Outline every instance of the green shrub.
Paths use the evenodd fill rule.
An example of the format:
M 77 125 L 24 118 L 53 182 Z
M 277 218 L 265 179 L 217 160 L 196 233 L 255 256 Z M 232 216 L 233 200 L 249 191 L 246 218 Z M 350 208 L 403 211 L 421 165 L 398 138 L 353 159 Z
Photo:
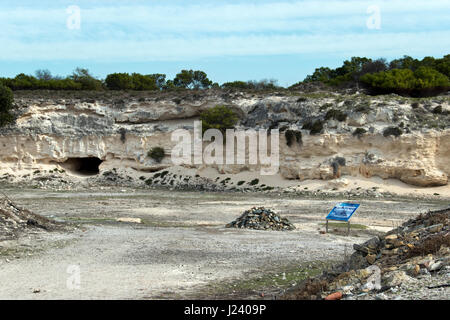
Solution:
M 436 114 L 441 114 L 443 113 L 443 109 L 441 105 L 438 106 L 433 109 L 433 113 Z
M 353 136 L 357 136 L 360 137 L 364 134 L 367 133 L 367 130 L 363 128 L 358 128 L 353 132 Z
M 154 148 L 150 149 L 147 155 L 158 163 L 160 163 L 163 159 L 165 156 L 165 152 L 163 148 L 161 147 L 152 147 Z M 155 177 L 156 179 L 156 174 Z
M 317 68 L 313 74 L 306 77 L 303 82 L 304 84 L 311 83 L 321 83 L 333 86 L 356 86 L 358 89 L 360 83 L 367 85 L 375 94 L 395 93 L 413 96 L 431 96 L 447 91 L 450 86 L 449 80 L 450 74 L 450 55 L 447 55 L 440 59 L 436 59 L 432 57 L 426 57 L 420 60 L 407 56 L 394 60 L 389 63 L 384 59 L 373 60 L 363 57 L 353 57 L 349 60 L 344 61 L 343 65 L 335 69 L 324 67 Z
M 121 128 L 119 129 L 120 139 L 122 143 L 125 143 L 126 141 L 126 130 L 125 128 Z
M 339 110 L 333 109 L 331 109 L 326 113 L 325 118 L 327 120 L 334 119 L 341 122 L 346 120 L 347 118 L 347 114 Z
M 366 74 L 360 79 L 365 83 L 375 88 L 383 89 L 388 90 L 409 90 L 414 88 L 416 80 L 414 76 L 414 72 L 409 69 L 395 69 L 384 72 L 381 72 L 373 74 Z
M 36 90 L 40 89 L 45 90 L 78 90 L 82 89 L 82 84 L 77 82 L 72 79 L 68 78 L 63 79 L 59 78 L 51 78 L 43 77 L 39 79 L 32 76 L 26 75 L 22 73 L 18 75 L 14 78 L 0 78 L 0 83 L 8 87 L 13 90 Z
M 0 85 L 0 127 L 5 125 L 13 121 L 13 117 L 11 113 L 10 112 L 12 108 L 14 97 L 13 99 L 13 94 L 11 89 L 2 85 Z
M 384 137 L 393 136 L 397 137 L 403 134 L 403 132 L 400 128 L 396 127 L 387 127 L 383 132 Z
M 288 130 L 285 132 L 285 136 L 286 140 L 288 146 L 291 147 L 294 141 L 294 140 L 301 145 L 302 143 L 302 134 L 300 131 L 294 130 Z
M 371 109 L 369 104 L 367 104 L 369 103 L 365 104 L 364 103 L 359 105 L 354 109 L 356 113 L 357 112 L 364 113 L 366 114 L 369 113 Z
M 225 89 L 238 89 L 245 90 L 250 89 L 248 83 L 249 82 L 241 81 L 232 81 L 234 82 L 229 82 L 223 83 L 221 87 Z
M 320 107 L 319 110 L 322 111 L 330 108 L 334 106 L 333 105 L 332 103 L 326 103 Z
M 202 71 L 196 70 L 198 71 L 188 70 L 183 70 L 177 74 L 173 81 L 173 86 L 178 88 L 191 89 L 205 89 L 210 88 L 213 84 L 211 80 L 209 80 L 206 73 Z
M 131 76 L 134 90 L 144 91 L 145 90 L 150 91 L 155 90 L 159 90 L 159 88 L 157 84 L 156 79 L 153 75 L 144 75 L 136 73 L 133 73 Z
M 313 121 L 308 121 L 304 123 L 302 127 L 302 129 L 307 130 L 311 130 L 313 126 Z
M 450 82 L 448 77 L 432 68 L 423 66 L 417 69 L 414 73 L 416 80 L 415 87 L 419 89 L 423 89 L 437 87 L 443 87 L 447 88 L 450 87 Z
M 137 73 L 130 74 L 126 73 L 114 73 L 108 75 L 105 80 L 106 87 L 111 90 L 129 90 L 146 91 L 159 90 L 163 87 L 165 83 L 165 79 L 166 75 L 162 74 L 156 74 L 144 75 Z
M 256 81 L 236 81 L 223 83 L 221 87 L 225 89 L 229 89 L 250 90 L 258 90 L 256 91 L 272 90 L 279 89 L 279 86 L 277 85 L 277 81 L 273 79 L 268 80 L 266 79 L 262 79 L 264 80 Z
M 450 86 L 450 82 L 448 77 L 431 68 L 422 66 L 415 71 L 408 69 L 396 69 L 365 75 L 360 79 L 378 93 L 391 93 L 406 94 L 414 96 L 425 96 L 431 94 L 447 91 Z
M 203 132 L 209 129 L 216 129 L 220 130 L 224 135 L 227 129 L 233 129 L 236 124 L 238 120 L 238 117 L 233 110 L 226 106 L 219 105 L 204 111 L 200 114 L 200 118 L 202 122 L 202 128 Z
M 317 120 L 313 122 L 311 121 L 306 122 L 301 129 L 310 130 L 310 134 L 313 135 L 321 133 L 323 129 L 323 123 L 321 120 Z
M 80 85 L 82 90 L 101 90 L 103 87 L 102 81 L 99 80 L 95 78 L 90 74 L 88 69 L 78 68 L 76 68 L 72 75 L 67 78 L 72 80 Z
M 105 83 L 108 89 L 113 90 L 127 90 L 134 89 L 133 79 L 132 76 L 127 73 L 113 73 L 106 76 Z
M 255 179 L 249 182 L 249 185 L 253 186 L 258 184 L 259 183 L 259 179 Z

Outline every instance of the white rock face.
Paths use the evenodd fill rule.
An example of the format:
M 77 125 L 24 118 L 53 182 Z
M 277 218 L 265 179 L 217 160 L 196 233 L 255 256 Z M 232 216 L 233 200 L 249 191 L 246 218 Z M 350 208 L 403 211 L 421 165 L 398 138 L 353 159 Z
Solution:
M 104 161 L 99 168 L 124 167 L 138 170 L 151 171 L 172 166 L 170 154 L 176 143 L 171 140 L 172 132 L 178 129 L 193 129 L 194 120 L 198 120 L 200 112 L 219 104 L 229 105 L 241 116 L 240 128 L 266 129 L 276 124 L 288 124 L 290 128 L 297 128 L 302 134 L 301 142 L 287 146 L 284 133 L 280 132 L 280 174 L 286 179 L 334 179 L 348 175 L 369 177 L 396 178 L 408 184 L 425 187 L 447 185 L 450 172 L 450 130 L 415 130 L 397 137 L 384 137 L 381 128 L 390 126 L 394 113 L 403 108 L 385 106 L 374 109 L 367 114 L 348 112 L 349 116 L 345 122 L 330 120 L 322 134 L 310 135 L 308 130 L 301 130 L 303 122 L 317 118 L 325 112 L 319 110 L 320 101 L 304 101 L 292 96 L 255 96 L 240 94 L 228 97 L 218 94 L 207 94 L 197 99 L 191 97 L 172 99 L 168 97 L 147 99 L 125 99 L 121 102 L 68 100 L 42 100 L 24 99 L 17 102 L 20 107 L 20 114 L 14 127 L 4 128 L 0 130 L 0 162 L 2 169 L 8 168 L 11 172 L 19 170 L 36 170 L 43 164 L 62 164 L 71 158 L 97 157 Z M 223 173 L 238 173 L 246 170 L 259 171 L 260 165 L 217 165 L 211 166 Z M 164 147 L 167 155 L 160 164 L 146 156 L 149 149 L 156 146 Z M 364 126 L 369 132 L 359 137 L 351 135 L 356 126 Z M 345 165 L 333 164 L 338 157 L 344 159 Z M 203 165 L 191 165 L 199 169 L 205 169 Z M 406 117 L 410 111 L 406 110 L 401 117 Z

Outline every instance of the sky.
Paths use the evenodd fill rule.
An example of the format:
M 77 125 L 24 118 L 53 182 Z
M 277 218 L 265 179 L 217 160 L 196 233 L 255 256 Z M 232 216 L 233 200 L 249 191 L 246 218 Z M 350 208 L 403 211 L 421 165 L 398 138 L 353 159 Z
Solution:
M 38 69 L 48 69 L 55 75 L 67 76 L 77 67 L 88 68 L 94 76 L 101 78 L 112 72 L 164 73 L 171 79 L 182 69 L 204 70 L 214 82 L 222 83 L 235 80 L 277 79 L 280 85 L 287 86 L 302 80 L 320 66 L 337 67 L 352 56 L 394 59 L 407 54 L 420 59 L 426 56 L 441 57 L 450 53 L 450 0 L 280 0 L 233 0 L 229 1 L 211 0 L 12 0 L 0 0 L 0 77 L 12 77 L 20 73 L 33 74 Z

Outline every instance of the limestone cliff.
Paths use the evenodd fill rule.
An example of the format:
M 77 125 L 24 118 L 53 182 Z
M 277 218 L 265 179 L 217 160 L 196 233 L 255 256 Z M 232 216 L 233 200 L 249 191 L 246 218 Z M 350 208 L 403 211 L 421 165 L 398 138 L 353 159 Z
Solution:
M 194 122 L 202 111 L 220 104 L 232 107 L 240 116 L 239 128 L 244 129 L 280 129 L 280 174 L 287 179 L 333 179 L 340 176 L 350 175 L 367 177 L 396 178 L 408 184 L 419 186 L 441 186 L 447 184 L 450 173 L 450 131 L 449 100 L 447 96 L 420 100 L 403 98 L 395 95 L 374 97 L 326 93 L 303 95 L 285 94 L 259 94 L 206 91 L 199 93 L 173 93 L 123 94 L 117 98 L 113 94 L 90 98 L 74 97 L 52 97 L 51 93 L 44 97 L 38 97 L 30 93 L 16 93 L 16 124 L 0 129 L 0 163 L 2 171 L 37 170 L 43 164 L 63 165 L 71 171 L 71 159 L 96 157 L 103 161 L 100 166 L 100 171 L 115 167 L 126 167 L 149 172 L 172 166 L 169 156 L 159 163 L 148 157 L 147 152 L 151 147 L 160 146 L 169 154 L 175 144 L 171 139 L 171 132 L 181 128 L 192 130 Z M 220 173 L 235 173 L 247 170 L 256 171 L 259 165 L 220 165 L 215 167 Z M 287 129 L 301 132 L 301 138 L 288 146 L 285 133 Z M 320 121 L 323 127 L 319 134 L 310 134 L 306 124 Z M 385 129 L 390 127 L 398 128 L 403 132 L 400 136 L 387 135 Z M 335 117 L 336 110 L 342 113 L 345 117 Z M 201 164 L 193 167 L 201 169 Z

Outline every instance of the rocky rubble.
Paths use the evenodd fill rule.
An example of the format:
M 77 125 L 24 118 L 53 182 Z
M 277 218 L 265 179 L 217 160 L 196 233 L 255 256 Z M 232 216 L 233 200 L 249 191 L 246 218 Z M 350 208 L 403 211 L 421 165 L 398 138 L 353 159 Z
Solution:
M 19 207 L 8 198 L 5 195 L 0 198 L 0 241 L 15 238 L 20 233 L 26 230 L 35 229 L 37 228 L 49 231 L 61 227 L 60 224 L 44 217 L 33 213 L 31 211 Z
M 294 230 L 295 226 L 287 219 L 281 217 L 272 210 L 261 207 L 258 208 L 254 207 L 253 209 L 247 210 L 238 218 L 225 226 L 228 228 L 243 228 L 261 230 L 272 230 L 281 231 Z
M 350 299 L 448 299 L 450 292 L 450 227 L 449 223 L 450 209 L 442 210 L 419 215 L 416 219 L 411 219 L 398 228 L 394 229 L 380 237 L 375 237 L 362 244 L 354 244 L 355 252 L 343 263 L 325 272 L 321 276 L 314 279 L 310 279 L 295 289 L 285 294 L 284 299 Z

